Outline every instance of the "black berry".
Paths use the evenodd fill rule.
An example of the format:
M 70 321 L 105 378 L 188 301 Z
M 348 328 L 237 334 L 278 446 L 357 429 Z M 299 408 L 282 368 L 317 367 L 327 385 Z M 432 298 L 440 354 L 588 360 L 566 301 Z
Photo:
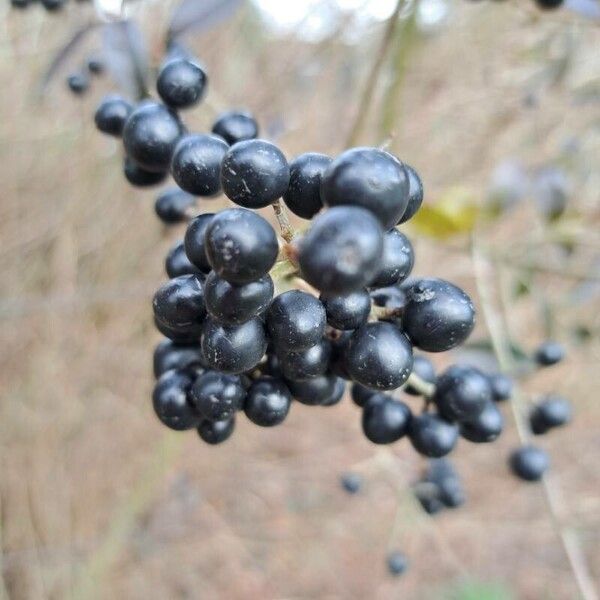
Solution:
M 231 418 L 217 421 L 213 421 L 205 420 L 201 421 L 197 428 L 198 434 L 203 441 L 211 445 L 217 445 L 227 440 L 233 433 L 235 426 L 235 417 L 232 416 Z
M 346 367 L 354 381 L 371 388 L 381 390 L 389 390 L 396 389 L 404 383 L 412 371 L 413 362 L 412 347 L 407 337 L 391 323 L 379 322 L 367 324 L 357 330 L 351 338 L 346 355 Z
M 249 210 L 238 208 L 224 210 L 214 216 L 206 229 L 205 238 L 205 249 L 208 260 L 212 267 L 219 276 L 234 284 L 244 284 L 258 279 L 267 274 L 276 261 L 279 249 L 276 235 L 272 227 L 264 218 Z
M 254 118 L 249 113 L 242 111 L 229 111 L 220 115 L 215 122 L 212 128 L 212 133 L 221 136 L 230 146 L 238 142 L 257 138 L 258 132 L 258 126 Z
M 168 327 L 184 330 L 201 324 L 206 314 L 202 281 L 194 275 L 183 275 L 168 281 L 154 294 L 153 305 L 155 319 Z
M 492 442 L 497 439 L 503 430 L 504 422 L 502 414 L 494 402 L 489 402 L 484 408 L 482 412 L 474 418 L 463 421 L 460 425 L 460 433 L 463 438 L 475 443 L 487 443 Z
M 389 444 L 396 441 L 408 433 L 409 425 L 411 418 L 411 412 L 407 405 L 400 401 L 389 398 L 382 402 L 370 402 L 364 407 L 362 418 L 362 426 L 365 436 L 372 442 L 378 444 Z
M 413 446 L 419 453 L 432 458 L 438 458 L 448 454 L 454 449 L 458 439 L 458 429 L 456 425 L 444 419 L 443 417 L 429 413 L 423 413 L 413 417 L 410 423 L 409 437 Z
M 206 213 L 197 216 L 188 225 L 184 238 L 184 247 L 189 260 L 199 269 L 203 272 L 207 273 L 212 269 L 206 253 L 205 238 L 206 231 L 214 216 L 214 213 Z
M 527 445 L 519 448 L 512 453 L 509 459 L 509 464 L 512 471 L 516 476 L 523 480 L 532 482 L 540 480 L 549 467 L 550 463 L 547 453 L 543 450 L 535 446 Z
M 541 366 L 551 366 L 556 364 L 563 360 L 565 353 L 564 347 L 560 343 L 552 341 L 546 341 L 537 348 L 534 357 L 537 363 Z
M 298 351 L 307 349 L 319 343 L 325 331 L 326 321 L 325 309 L 320 301 L 310 294 L 297 290 L 290 290 L 276 297 L 273 301 L 267 313 L 267 326 L 272 340 L 276 347 L 284 351 Z
M 394 576 L 399 576 L 405 573 L 408 568 L 408 560 L 405 555 L 401 552 L 397 551 L 393 551 L 388 555 L 387 560 L 387 567 L 390 574 Z
M 267 427 L 278 425 L 285 419 L 289 411 L 292 398 L 288 389 L 284 383 L 279 379 L 268 377 L 263 377 L 256 380 L 250 387 L 247 394 L 244 410 L 247 417 L 254 423 L 260 426 Z
M 344 490 L 350 494 L 356 494 L 360 491 L 363 484 L 363 480 L 362 476 L 357 473 L 349 472 L 350 473 L 345 473 L 341 476 L 340 481 L 341 485 Z
M 126 157 L 124 163 L 124 174 L 128 182 L 137 187 L 147 187 L 159 184 L 166 178 L 168 172 L 151 172 L 141 167 L 128 157 Z
M 97 129 L 106 134 L 118 137 L 122 135 L 123 129 L 126 121 L 133 109 L 132 105 L 121 97 L 115 96 L 111 96 L 102 100 L 96 111 L 94 119 Z
M 322 375 L 328 370 L 331 353 L 331 345 L 328 340 L 322 339 L 315 345 L 306 349 L 297 351 L 283 352 L 280 355 L 280 369 L 286 379 L 297 381 L 301 381 Z
M 211 271 L 206 279 L 204 286 L 206 308 L 210 315 L 216 320 L 226 324 L 233 325 L 244 323 L 252 318 L 262 314 L 269 307 L 274 291 L 273 281 L 268 274 L 257 280 L 241 285 L 234 285 L 219 277 L 215 272 Z
M 329 325 L 337 329 L 344 330 L 354 330 L 367 322 L 371 308 L 371 298 L 369 294 L 366 290 L 360 290 L 343 295 L 334 295 L 328 296 L 321 294 L 320 299 L 326 311 L 327 321 Z
M 202 329 L 201 342 L 202 351 L 208 365 L 213 369 L 232 374 L 238 374 L 249 371 L 258 365 L 266 351 L 267 341 L 262 320 L 254 318 L 240 325 L 224 325 L 211 318 L 207 318 Z
M 185 369 L 189 367 L 202 367 L 204 363 L 201 354 L 199 344 L 187 345 L 177 344 L 170 340 L 164 340 L 156 346 L 153 357 L 153 366 L 154 374 L 156 378 L 160 377 L 163 373 L 172 369 Z
M 337 294 L 345 294 L 362 289 L 371 282 L 378 272 L 383 251 L 383 232 L 377 220 L 365 209 L 349 206 L 339 206 L 326 211 L 315 218 L 309 230 L 300 241 L 299 265 L 305 279 L 326 295 Z
M 499 402 L 507 400 L 511 397 L 513 389 L 513 382 L 511 378 L 503 374 L 499 373 L 497 374 L 489 375 L 489 381 L 494 401 Z
M 169 106 L 176 109 L 188 108 L 198 103 L 204 95 L 207 85 L 207 76 L 201 67 L 189 59 L 179 58 L 167 62 L 160 70 L 157 81 L 157 91 L 163 101 Z
M 160 193 L 155 202 L 155 210 L 156 214 L 161 221 L 166 224 L 173 224 L 185 221 L 187 217 L 186 211 L 195 205 L 196 199 L 192 195 L 185 192 L 177 187 L 172 187 Z
M 225 155 L 221 167 L 221 181 L 224 193 L 234 202 L 243 207 L 255 209 L 267 206 L 282 196 L 289 186 L 290 170 L 286 159 L 282 152 L 274 145 L 264 140 L 246 140 L 234 144 Z
M 554 395 L 549 395 L 543 399 L 535 406 L 530 415 L 530 423 L 532 432 L 537 435 L 542 434 L 553 428 L 562 426 L 570 422 L 572 418 L 572 408 L 570 402 L 566 399 L 560 396 Z
M 419 209 L 423 201 L 424 193 L 422 181 L 415 169 L 404 162 L 404 167 L 408 177 L 409 186 L 408 197 L 408 203 L 404 213 L 401 218 L 398 224 L 404 223 L 413 217 Z
M 377 288 L 379 287 L 390 286 L 402 281 L 410 274 L 414 265 L 414 253 L 412 245 L 405 235 L 395 229 L 392 229 L 384 234 L 384 239 L 383 252 L 379 270 L 377 276 L 370 285 Z
M 309 152 L 296 157 L 290 164 L 290 174 L 289 187 L 283 195 L 284 202 L 294 214 L 305 219 L 311 219 L 323 206 L 320 193 L 322 175 L 332 161 L 330 157 L 320 153 Z
M 155 172 L 164 172 L 168 171 L 173 151 L 178 140 L 183 132 L 183 128 L 177 116 L 164 105 L 150 101 L 144 101 L 133 110 L 125 122 L 123 133 L 123 141 L 127 155 L 138 165 L 146 171 Z
M 423 350 L 431 352 L 439 352 L 448 350 L 462 343 L 469 335 L 474 328 L 475 320 L 475 311 L 471 300 L 465 292 L 456 286 L 442 279 L 420 279 L 407 290 L 407 300 L 404 310 L 402 322 L 405 331 L 413 343 Z
M 219 421 L 230 419 L 236 412 L 242 408 L 246 393 L 239 376 L 212 371 L 207 371 L 198 377 L 191 388 L 190 399 L 196 410 L 203 418 L 212 421 Z
M 322 177 L 321 196 L 325 205 L 329 206 L 348 205 L 363 207 L 375 215 L 386 230 L 395 226 L 403 215 L 407 207 L 409 186 L 408 177 L 402 163 L 388 152 L 375 148 L 359 148 L 349 149 L 333 160 Z
M 195 377 L 193 370 L 186 369 L 184 370 L 170 370 L 161 375 L 156 384 L 153 393 L 153 406 L 156 414 L 163 424 L 172 429 L 180 431 L 194 428 L 198 426 L 200 419 L 189 401 L 189 393 Z
M 198 196 L 212 196 L 221 192 L 220 173 L 221 162 L 228 148 L 227 144 L 216 136 L 200 134 L 201 135 L 188 135 L 181 137 L 174 149 L 170 168 L 174 181 L 185 191 Z
M 437 378 L 437 384 L 434 399 L 440 413 L 448 419 L 458 421 L 471 420 L 478 416 L 487 406 L 492 404 L 492 393 L 488 378 L 476 368 L 462 365 L 452 365 Z

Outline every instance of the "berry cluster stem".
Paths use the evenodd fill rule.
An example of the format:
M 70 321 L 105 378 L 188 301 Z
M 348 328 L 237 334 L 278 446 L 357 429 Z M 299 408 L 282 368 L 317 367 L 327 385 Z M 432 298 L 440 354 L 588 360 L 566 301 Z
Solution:
M 424 380 L 415 373 L 414 372 L 409 375 L 405 385 L 409 385 L 416 390 L 427 399 L 431 399 L 435 393 L 436 385 Z
M 296 233 L 291 224 L 286 210 L 279 199 L 272 204 L 282 237 L 288 245 L 295 237 Z

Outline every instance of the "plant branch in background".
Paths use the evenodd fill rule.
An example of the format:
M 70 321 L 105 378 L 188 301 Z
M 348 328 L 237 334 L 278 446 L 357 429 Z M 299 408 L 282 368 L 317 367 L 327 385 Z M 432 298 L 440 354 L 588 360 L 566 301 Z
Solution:
M 401 10 L 405 4 L 407 0 L 398 0 L 396 5 L 394 11 L 386 23 L 384 35 L 377 53 L 366 80 L 358 105 L 356 115 L 349 133 L 347 137 L 345 147 L 355 146 L 363 127 L 370 108 L 380 75 L 394 38 Z
M 486 258 L 474 231 L 471 249 L 475 277 L 484 319 L 491 338 L 493 349 L 502 371 L 511 374 L 516 371 L 506 326 L 506 315 L 498 311 L 492 297 L 491 280 L 494 275 L 494 265 Z M 553 527 L 561 542 L 581 598 L 585 600 L 598 600 L 598 595 L 585 558 L 581 551 L 575 531 L 563 523 L 564 508 L 557 486 L 547 473 L 542 480 L 545 500 Z M 526 410 L 523 394 L 516 384 L 509 402 L 521 444 L 528 444 L 531 436 L 524 418 Z

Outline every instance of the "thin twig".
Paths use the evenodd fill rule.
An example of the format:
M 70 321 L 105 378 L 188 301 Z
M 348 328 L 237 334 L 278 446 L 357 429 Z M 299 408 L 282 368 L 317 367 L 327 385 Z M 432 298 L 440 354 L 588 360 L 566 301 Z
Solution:
M 562 518 L 564 511 L 556 485 L 546 473 L 542 480 L 544 495 L 553 526 L 560 540 L 571 569 L 581 597 L 585 600 L 598 600 L 598 595 L 585 558 L 579 546 L 576 534 L 571 528 L 564 525 Z M 499 315 L 495 309 L 489 285 L 489 275 L 493 268 L 490 262 L 485 258 L 478 245 L 475 233 L 472 239 L 472 256 L 476 282 L 483 314 L 490 336 L 493 348 L 502 371 L 510 373 L 514 371 L 514 362 L 510 349 L 510 343 L 503 322 L 503 315 Z M 513 394 L 509 402 L 517 428 L 517 433 L 522 444 L 528 444 L 530 435 L 524 419 L 523 398 L 518 386 L 514 386 Z
M 291 224 L 286 210 L 280 200 L 278 198 L 272 205 L 279 227 L 282 238 L 284 239 L 287 244 L 291 243 L 294 238 L 296 233 Z
M 409 375 L 404 387 L 409 386 L 417 390 L 420 394 L 426 398 L 432 398 L 435 393 L 436 385 L 424 380 L 415 373 L 414 372 Z
M 407 0 L 398 0 L 394 11 L 387 21 L 383 38 L 378 51 L 367 78 L 359 103 L 356 115 L 346 141 L 346 148 L 355 145 L 363 127 L 366 117 L 368 113 L 382 68 L 389 51 L 394 35 L 401 10 Z

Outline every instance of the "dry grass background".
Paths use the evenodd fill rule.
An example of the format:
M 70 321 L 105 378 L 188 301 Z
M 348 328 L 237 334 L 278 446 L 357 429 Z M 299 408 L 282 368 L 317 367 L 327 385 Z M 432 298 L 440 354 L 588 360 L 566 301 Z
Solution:
M 57 80 L 42 103 L 35 98 L 35 84 L 53 52 L 82 17 L 77 9 L 53 19 L 38 12 L 9 15 L 3 5 L 0 26 L 0 433 L 1 455 L 0 499 L 2 594 L 15 599 L 62 598 L 473 598 L 572 599 L 578 595 L 539 487 L 521 484 L 508 475 L 504 457 L 517 440 L 512 422 L 502 441 L 487 448 L 461 444 L 455 458 L 470 497 L 466 507 L 431 520 L 420 514 L 402 491 L 422 466 L 404 441 L 394 446 L 395 462 L 384 457 L 362 464 L 368 482 L 362 495 L 348 498 L 338 487 L 339 473 L 373 456 L 374 449 L 360 433 L 359 413 L 349 400 L 330 410 L 294 405 L 286 425 L 266 432 L 240 420 L 235 437 L 221 448 L 204 447 L 194 436 L 171 433 L 160 427 L 150 407 L 152 346 L 159 340 L 151 325 L 150 295 L 162 279 L 165 250 L 183 233 L 163 230 L 153 215 L 153 192 L 134 191 L 122 181 L 119 146 L 95 133 L 90 119 L 96 100 L 111 87 L 106 80 L 94 82 L 92 94 L 78 101 Z M 577 168 L 595 171 L 571 196 L 583 244 L 569 258 L 543 248 L 541 262 L 571 271 L 587 269 L 598 257 L 599 101 L 574 102 L 574 91 L 599 76 L 600 30 L 563 13 L 538 15 L 519 3 L 473 5 L 455 0 L 449 28 L 414 45 L 394 108 L 393 150 L 421 171 L 430 202 L 456 183 L 467 186 L 481 197 L 495 163 L 515 155 L 533 167 L 555 158 L 566 141 L 578 138 Z M 314 46 L 288 38 L 271 38 L 248 10 L 231 21 L 191 41 L 211 76 L 210 102 L 185 117 L 193 128 L 207 128 L 217 109 L 242 105 L 252 109 L 289 156 L 311 149 L 336 154 L 343 146 L 381 30 L 375 27 L 353 48 L 336 39 Z M 576 529 L 580 547 L 597 584 L 600 577 L 600 408 L 598 402 L 600 345 L 596 337 L 585 346 L 571 345 L 566 363 L 525 382 L 527 392 L 561 391 L 573 400 L 577 414 L 575 424 L 540 441 L 553 457 L 553 475 L 561 490 L 565 521 Z M 476 295 L 470 256 L 424 238 L 415 239 L 418 272 L 453 279 Z M 486 244 L 508 249 L 541 231 L 537 215 L 526 205 L 485 231 Z M 509 303 L 511 331 L 530 349 L 544 336 L 535 301 Z M 598 329 L 598 303 L 560 307 L 556 335 L 570 345 L 569 326 L 583 321 Z M 379 128 L 381 92 L 394 79 L 387 66 L 360 142 L 377 144 L 388 136 Z M 535 292 L 556 305 L 574 283 L 569 276 L 539 274 Z M 169 2 L 147 5 L 139 12 L 158 58 L 160 33 Z M 387 578 L 383 559 L 389 546 L 402 548 L 411 558 L 411 570 L 400 581 Z M 563 77 L 548 86 L 537 80 L 569 39 L 575 49 Z M 396 538 L 388 540 L 400 497 Z M 534 91 L 538 105 L 529 108 L 524 98 Z M 474 339 L 487 336 L 481 319 Z M 218 201 L 201 201 L 201 209 L 212 209 Z M 435 357 L 441 367 L 452 358 Z

